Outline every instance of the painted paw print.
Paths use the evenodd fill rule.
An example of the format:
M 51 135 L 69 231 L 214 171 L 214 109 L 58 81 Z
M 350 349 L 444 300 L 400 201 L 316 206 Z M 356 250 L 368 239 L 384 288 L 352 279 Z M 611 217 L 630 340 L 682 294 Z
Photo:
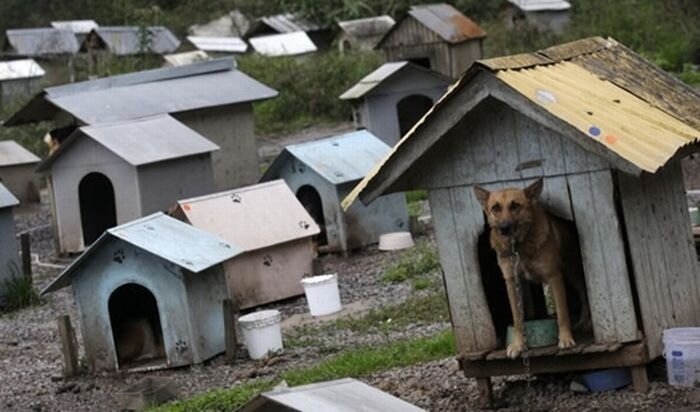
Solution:
M 230 195 L 230 196 L 233 203 L 241 203 L 242 201 L 242 200 L 241 196 L 235 193 L 233 194 Z
M 122 263 L 125 261 L 125 254 L 123 250 L 122 249 L 118 249 L 114 252 L 113 259 L 114 261 L 121 264 Z
M 298 167 L 298 171 L 301 173 L 304 173 L 306 170 L 306 166 L 304 164 L 300 164 Z
M 177 341 L 175 346 L 176 350 L 179 354 L 183 354 L 184 353 L 188 350 L 188 343 L 182 340 L 178 340 L 180 341 Z
M 395 222 L 396 226 L 400 228 L 403 228 L 404 226 L 404 221 L 401 219 L 396 219 Z
M 304 220 L 300 221 L 299 220 L 299 225 L 302 229 L 307 230 L 310 226 L 310 224 L 306 221 L 302 221 Z
M 263 263 L 264 265 L 270 267 L 273 261 L 273 260 L 271 256 L 269 255 L 265 255 L 263 258 Z

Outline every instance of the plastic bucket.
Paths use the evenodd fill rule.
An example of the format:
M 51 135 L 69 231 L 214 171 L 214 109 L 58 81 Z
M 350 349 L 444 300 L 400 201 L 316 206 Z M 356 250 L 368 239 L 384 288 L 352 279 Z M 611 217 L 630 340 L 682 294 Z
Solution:
M 700 327 L 670 328 L 663 331 L 664 356 L 666 360 L 669 384 L 676 386 L 693 386 L 697 383 L 700 383 Z
M 280 323 L 281 319 L 281 313 L 277 310 L 266 310 L 248 314 L 240 317 L 238 321 L 251 359 L 261 359 L 269 355 L 267 354 L 281 352 L 283 349 L 282 336 Z
M 312 316 L 323 316 L 338 312 L 342 309 L 339 292 L 337 278 L 337 274 L 327 274 L 323 275 L 305 278 L 301 281 L 303 285 L 310 312 Z

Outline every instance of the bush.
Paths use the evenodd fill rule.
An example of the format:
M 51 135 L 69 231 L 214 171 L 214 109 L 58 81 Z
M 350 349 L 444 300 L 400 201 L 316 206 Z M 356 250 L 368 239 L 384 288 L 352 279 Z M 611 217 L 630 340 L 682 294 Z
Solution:
M 3 305 L 4 309 L 9 312 L 21 309 L 27 307 L 39 304 L 41 300 L 33 286 L 31 278 L 27 276 L 16 275 L 10 279 L 4 282 L 3 288 L 5 292 L 5 299 Z

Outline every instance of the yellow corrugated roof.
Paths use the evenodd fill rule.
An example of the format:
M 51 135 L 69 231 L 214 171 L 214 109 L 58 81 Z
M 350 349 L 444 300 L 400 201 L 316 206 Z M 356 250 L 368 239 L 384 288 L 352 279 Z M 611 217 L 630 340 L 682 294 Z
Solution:
M 570 62 L 564 61 L 559 63 L 516 70 L 503 70 L 496 72 L 496 76 L 526 97 L 552 114 L 573 126 L 590 138 L 605 144 L 607 148 L 641 169 L 652 173 L 662 166 L 682 147 L 700 138 L 700 131 L 688 125 L 613 83 L 602 79 L 580 66 Z

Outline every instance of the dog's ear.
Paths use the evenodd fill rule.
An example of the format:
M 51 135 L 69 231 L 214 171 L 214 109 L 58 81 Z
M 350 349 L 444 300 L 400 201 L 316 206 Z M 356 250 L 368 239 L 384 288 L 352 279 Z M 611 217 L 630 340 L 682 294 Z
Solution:
M 542 192 L 543 188 L 543 178 L 541 177 L 529 186 L 524 189 L 526 197 L 530 200 L 537 200 L 540 196 Z
M 490 195 L 489 191 L 477 185 L 475 185 L 473 189 L 476 197 L 485 210 L 487 206 L 487 202 Z

